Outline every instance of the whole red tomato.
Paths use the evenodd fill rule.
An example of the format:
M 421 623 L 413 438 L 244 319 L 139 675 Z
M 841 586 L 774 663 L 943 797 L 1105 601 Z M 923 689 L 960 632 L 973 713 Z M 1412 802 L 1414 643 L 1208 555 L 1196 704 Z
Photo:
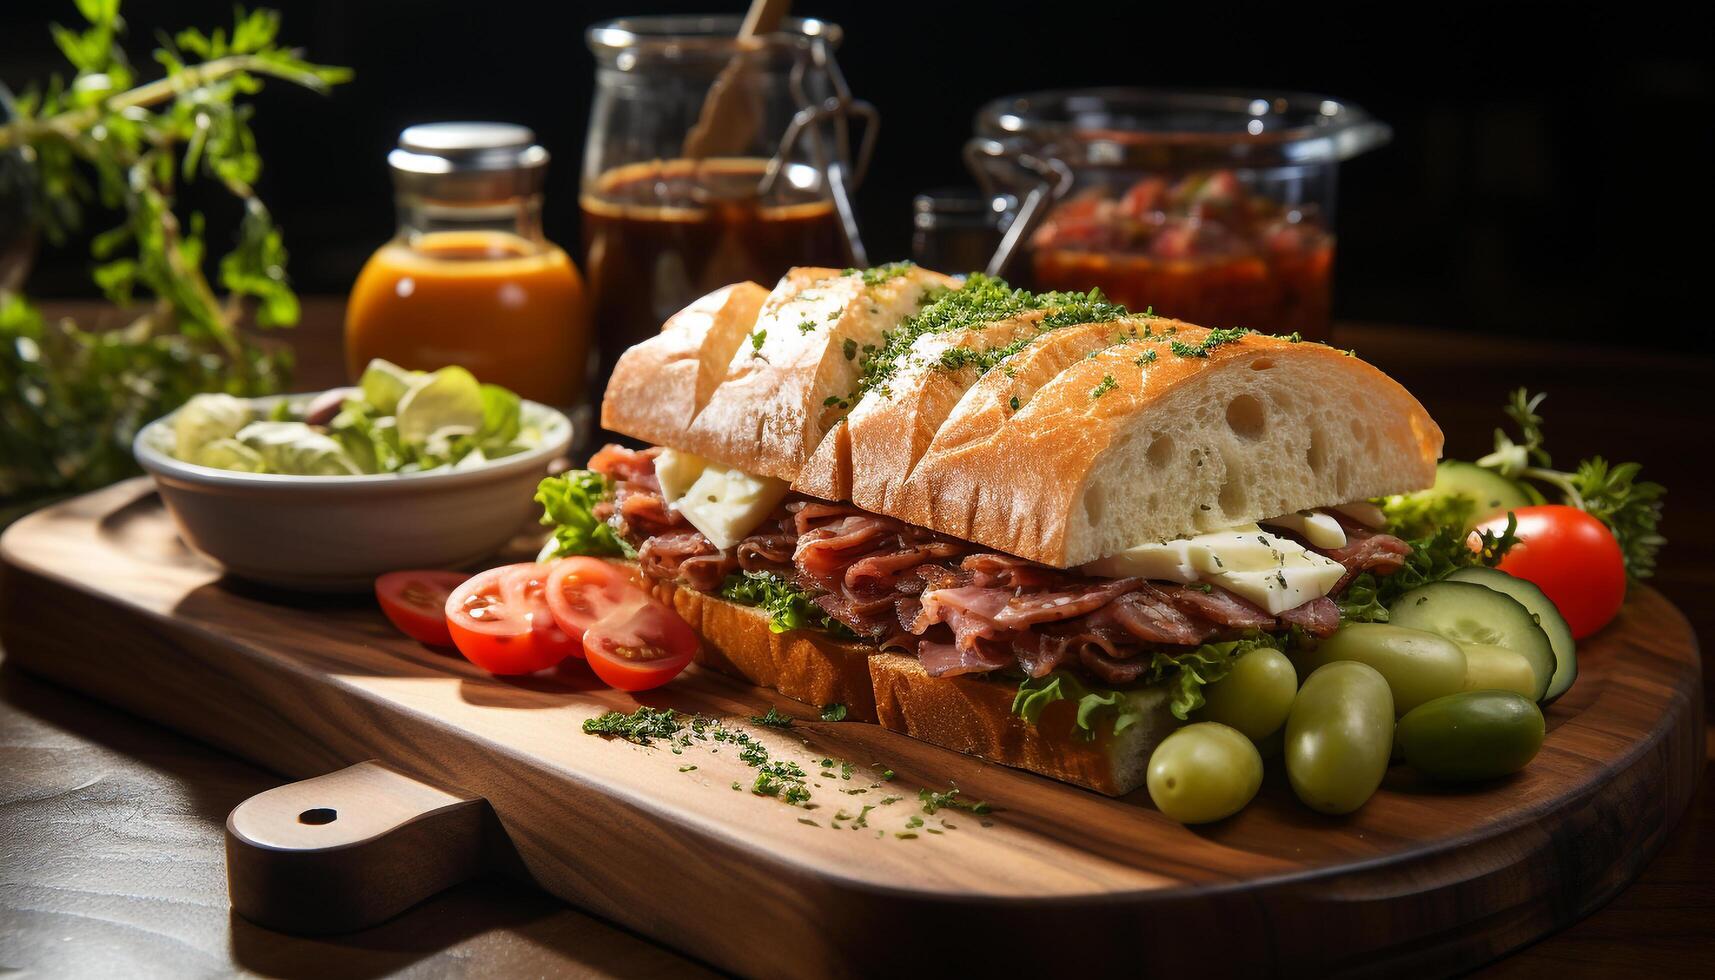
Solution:
M 1613 619 L 1624 601 L 1627 583 L 1623 554 L 1613 535 L 1600 520 L 1574 507 L 1563 505 L 1540 505 L 1516 509 L 1518 542 L 1497 566 L 1503 571 L 1536 584 L 1555 605 L 1578 640 L 1593 634 Z M 1505 514 L 1480 524 L 1478 529 L 1498 533 L 1506 527 Z

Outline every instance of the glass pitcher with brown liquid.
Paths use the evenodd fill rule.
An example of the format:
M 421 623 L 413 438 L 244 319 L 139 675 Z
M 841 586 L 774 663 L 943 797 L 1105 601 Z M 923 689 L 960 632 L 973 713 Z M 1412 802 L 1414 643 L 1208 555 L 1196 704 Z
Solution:
M 610 21 L 590 28 L 586 39 L 597 60 L 596 89 L 585 150 L 581 197 L 584 264 L 593 298 L 599 354 L 598 392 L 622 351 L 658 332 L 664 320 L 710 290 L 748 279 L 770 286 L 793 265 L 842 267 L 867 264 L 849 204 L 876 131 L 873 107 L 851 98 L 832 56 L 842 34 L 836 24 L 789 18 L 774 32 L 740 39 L 738 17 L 639 17 Z M 850 119 L 863 118 L 862 144 L 853 156 Z

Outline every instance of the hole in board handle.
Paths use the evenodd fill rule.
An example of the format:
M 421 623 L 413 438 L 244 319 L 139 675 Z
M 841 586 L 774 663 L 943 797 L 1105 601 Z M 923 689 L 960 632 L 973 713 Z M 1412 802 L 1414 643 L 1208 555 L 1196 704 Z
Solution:
M 324 825 L 337 820 L 337 810 L 327 807 L 318 807 L 302 811 L 298 817 L 300 823 L 310 825 Z

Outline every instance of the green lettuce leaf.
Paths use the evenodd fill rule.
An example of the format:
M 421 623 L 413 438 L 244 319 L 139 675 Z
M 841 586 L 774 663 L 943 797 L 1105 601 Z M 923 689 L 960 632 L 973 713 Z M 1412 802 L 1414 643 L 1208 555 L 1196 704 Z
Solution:
M 811 601 L 811 595 L 777 575 L 767 572 L 746 572 L 726 578 L 719 593 L 721 597 L 739 604 L 764 609 L 770 616 L 769 628 L 772 632 L 781 633 L 796 629 L 816 629 L 844 638 L 855 638 L 856 634 Z
M 1355 577 L 1337 602 L 1344 622 L 1388 622 L 1387 607 L 1403 594 L 1420 586 L 1445 579 L 1460 568 L 1475 566 L 1495 567 L 1516 542 L 1516 517 L 1509 512 L 1507 526 L 1501 533 L 1479 532 L 1479 549 L 1472 549 L 1462 522 L 1441 527 L 1428 536 L 1407 541 L 1413 550 L 1398 570 L 1386 577 L 1364 572 Z
M 595 506 L 608 496 L 607 482 L 600 474 L 587 470 L 571 470 L 559 476 L 546 478 L 539 485 L 535 499 L 545 509 L 541 523 L 555 527 L 551 541 L 543 553 L 543 558 L 576 555 L 636 557 L 636 550 L 619 536 L 613 527 L 593 514 Z

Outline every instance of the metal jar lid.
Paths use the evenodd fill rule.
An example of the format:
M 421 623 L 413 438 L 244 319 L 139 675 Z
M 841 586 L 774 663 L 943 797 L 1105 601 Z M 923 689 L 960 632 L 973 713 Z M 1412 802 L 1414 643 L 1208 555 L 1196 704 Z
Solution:
M 441 122 L 410 126 L 401 133 L 397 147 L 387 156 L 398 191 L 446 201 L 483 202 L 541 193 L 549 154 L 537 143 L 533 130 L 520 125 L 490 122 Z

